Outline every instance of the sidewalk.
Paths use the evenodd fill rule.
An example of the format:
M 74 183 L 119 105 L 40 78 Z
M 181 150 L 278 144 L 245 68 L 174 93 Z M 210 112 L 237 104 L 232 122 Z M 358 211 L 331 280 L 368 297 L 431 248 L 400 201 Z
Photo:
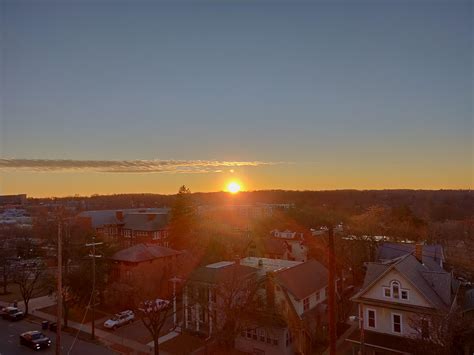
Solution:
M 102 341 L 107 346 L 115 350 L 114 348 L 127 348 L 123 351 L 130 350 L 135 354 L 153 354 L 153 344 L 149 345 L 140 343 L 131 339 L 125 338 L 101 329 L 96 326 L 95 331 L 96 338 Z M 36 298 L 30 300 L 29 305 L 29 313 L 39 318 L 52 322 L 56 322 L 56 317 L 52 315 L 38 310 L 55 304 L 56 300 L 54 296 L 44 296 Z M 82 324 L 69 320 L 68 323 L 68 327 L 90 334 L 92 333 L 92 328 L 91 323 Z M 172 334 L 168 334 L 160 338 L 159 342 L 160 344 L 172 338 L 177 335 Z M 11 303 L 0 301 L 0 307 L 12 306 L 12 303 Z M 18 305 L 19 309 L 24 309 L 24 302 L 19 300 Z M 169 355 L 161 349 L 159 354 Z M 102 320 L 96 320 L 95 324 L 97 324 L 104 321 Z

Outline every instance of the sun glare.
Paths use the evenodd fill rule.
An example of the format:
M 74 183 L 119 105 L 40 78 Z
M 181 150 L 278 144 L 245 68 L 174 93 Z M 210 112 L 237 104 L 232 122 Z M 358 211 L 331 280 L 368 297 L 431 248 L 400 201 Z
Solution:
M 230 182 L 227 186 L 227 191 L 233 194 L 234 194 L 238 193 L 241 189 L 241 187 L 237 182 L 233 181 L 234 182 Z

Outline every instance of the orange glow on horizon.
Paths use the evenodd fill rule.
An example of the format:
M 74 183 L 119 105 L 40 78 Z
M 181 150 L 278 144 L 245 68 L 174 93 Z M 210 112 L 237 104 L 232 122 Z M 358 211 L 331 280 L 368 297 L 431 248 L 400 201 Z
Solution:
M 228 183 L 227 187 L 227 191 L 233 194 L 235 194 L 241 191 L 241 186 L 238 182 L 234 181 Z

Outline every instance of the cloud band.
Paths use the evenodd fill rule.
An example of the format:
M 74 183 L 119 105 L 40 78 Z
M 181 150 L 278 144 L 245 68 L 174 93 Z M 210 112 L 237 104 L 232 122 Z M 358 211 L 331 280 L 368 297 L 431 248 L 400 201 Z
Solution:
M 256 161 L 228 161 L 206 160 L 82 160 L 60 159 L 0 159 L 0 171 L 18 171 L 41 172 L 90 172 L 113 173 L 202 173 L 221 172 L 224 168 L 247 167 L 256 167 L 266 165 L 273 165 L 276 163 Z

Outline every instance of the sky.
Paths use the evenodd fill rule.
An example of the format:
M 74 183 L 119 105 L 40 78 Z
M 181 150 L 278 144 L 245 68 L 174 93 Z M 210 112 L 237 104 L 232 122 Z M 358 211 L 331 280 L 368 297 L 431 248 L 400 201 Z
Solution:
M 238 181 L 245 190 L 278 189 L 307 190 L 347 189 L 472 189 L 473 180 L 473 2 L 456 0 L 303 1 L 237 0 L 213 1 L 127 1 L 93 0 L 45 1 L 1 0 L 0 145 L 0 194 L 26 193 L 31 196 L 57 196 L 145 192 L 174 194 L 183 183 L 193 191 L 220 191 L 232 180 Z

